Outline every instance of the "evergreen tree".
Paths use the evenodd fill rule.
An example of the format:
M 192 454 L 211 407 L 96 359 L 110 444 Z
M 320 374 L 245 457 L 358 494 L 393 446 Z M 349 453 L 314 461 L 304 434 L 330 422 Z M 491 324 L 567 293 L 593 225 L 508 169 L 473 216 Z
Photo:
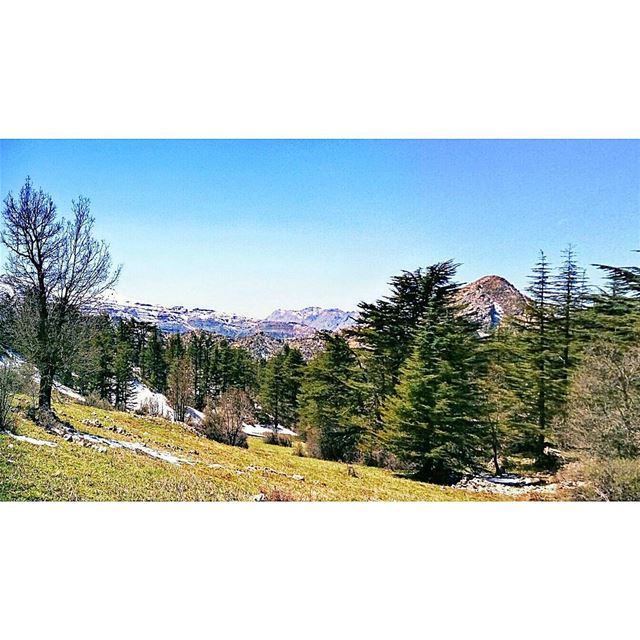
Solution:
M 597 335 L 602 339 L 617 344 L 629 346 L 636 345 L 640 340 L 640 267 L 615 267 L 603 265 L 595 265 L 605 273 L 606 283 L 591 299 L 592 304 L 583 314 L 585 327 L 588 331 L 583 347 L 588 348 L 592 336 Z
M 91 390 L 97 393 L 101 399 L 112 402 L 114 393 L 115 363 L 115 341 L 116 337 L 112 321 L 108 316 L 101 316 L 97 322 L 96 331 L 92 342 L 93 352 L 94 372 L 90 384 Z
M 263 371 L 260 390 L 259 398 L 262 409 L 270 415 L 275 429 L 283 425 L 283 403 L 284 379 L 285 375 L 284 370 L 285 363 L 282 352 L 277 354 L 268 361 Z
M 492 461 L 496 474 L 501 474 L 505 469 L 509 455 L 521 451 L 530 437 L 531 430 L 524 400 L 531 375 L 520 337 L 514 328 L 504 321 L 482 343 L 486 361 L 486 371 L 480 380 L 480 387 L 486 402 L 485 411 Z
M 364 383 L 364 374 L 355 354 L 342 335 L 324 333 L 325 349 L 314 357 L 306 367 L 301 381 L 300 400 L 300 424 L 310 449 L 313 454 L 326 459 L 352 461 L 359 457 L 359 445 L 364 432 L 365 402 L 362 391 Z
M 559 340 L 561 352 L 561 376 L 564 388 L 562 393 L 566 394 L 569 375 L 575 366 L 576 350 L 576 344 L 579 337 L 581 315 L 586 306 L 588 295 L 585 271 L 579 267 L 573 247 L 569 245 L 563 252 L 563 261 L 552 283 L 552 299 L 556 309 L 556 318 L 560 335 Z
M 114 371 L 113 394 L 113 403 L 116 408 L 120 410 L 125 411 L 130 408 L 134 387 L 133 356 L 133 351 L 129 338 L 129 328 L 122 320 L 119 324 L 113 366 Z
M 279 425 L 289 427 L 295 426 L 298 420 L 299 408 L 298 398 L 304 364 L 304 360 L 300 351 L 285 344 L 284 349 L 268 361 L 262 373 L 260 392 L 260 401 L 264 410 L 270 414 L 273 419 L 274 425 Z
M 373 303 L 361 303 L 355 328 L 349 332 L 367 353 L 366 361 L 367 377 L 372 395 L 371 409 L 373 413 L 372 422 L 381 427 L 380 410 L 386 398 L 392 394 L 397 383 L 401 367 L 411 352 L 415 335 L 429 305 L 437 305 L 451 298 L 458 286 L 452 281 L 458 266 L 450 260 L 411 272 L 407 271 L 391 279 L 391 294 Z
M 402 369 L 395 395 L 388 399 L 384 407 L 385 436 L 391 450 L 422 478 L 439 482 L 448 481 L 478 466 L 486 454 L 487 436 L 484 414 L 486 410 L 479 381 L 484 371 L 484 360 L 477 331 L 478 326 L 457 312 L 451 301 L 442 300 L 438 303 L 432 302 L 422 321 L 411 355 Z
M 539 259 L 533 269 L 528 290 L 530 297 L 525 318 L 519 325 L 522 331 L 522 339 L 531 367 L 531 379 L 528 385 L 530 391 L 527 395 L 529 422 L 536 425 L 536 434 L 532 443 L 532 448 L 539 461 L 543 463 L 546 438 L 554 418 L 560 411 L 562 398 L 564 374 L 562 354 L 561 326 L 558 321 L 557 308 L 553 303 L 552 271 L 545 255 L 541 250 Z
M 162 336 L 161 332 L 153 325 L 147 333 L 146 342 L 142 354 L 142 374 L 144 379 L 151 389 L 163 393 L 166 389 L 166 385 L 167 365 L 164 356 L 164 350 Z

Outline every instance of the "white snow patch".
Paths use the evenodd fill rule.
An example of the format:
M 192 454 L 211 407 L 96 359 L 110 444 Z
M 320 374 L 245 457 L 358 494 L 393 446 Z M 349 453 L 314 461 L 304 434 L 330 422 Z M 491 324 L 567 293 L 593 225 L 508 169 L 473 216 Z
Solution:
M 268 433 L 274 433 L 275 431 L 274 427 L 269 425 L 256 425 L 243 423 L 243 430 L 247 435 L 263 437 Z M 285 427 L 278 425 L 277 432 L 280 435 L 297 436 L 297 433 Z
M 113 448 L 121 448 L 129 450 L 141 452 L 151 457 L 176 465 L 185 464 L 194 465 L 194 462 L 180 458 L 171 454 L 153 449 L 141 443 L 134 443 L 106 438 L 83 432 L 77 432 L 77 435 L 84 440 L 93 444 L 105 444 Z
M 134 410 L 141 410 L 144 405 L 153 405 L 157 410 L 157 415 L 170 420 L 175 420 L 175 413 L 173 409 L 170 405 L 167 397 L 163 394 L 153 391 L 141 381 L 137 380 L 134 384 L 134 392 L 131 407 Z M 204 413 L 188 406 L 185 414 L 197 422 L 202 422 L 204 419 Z
M 30 437 L 14 434 L 8 431 L 0 432 L 11 437 L 16 440 L 36 445 L 41 446 L 57 447 L 57 444 L 53 442 L 35 439 Z

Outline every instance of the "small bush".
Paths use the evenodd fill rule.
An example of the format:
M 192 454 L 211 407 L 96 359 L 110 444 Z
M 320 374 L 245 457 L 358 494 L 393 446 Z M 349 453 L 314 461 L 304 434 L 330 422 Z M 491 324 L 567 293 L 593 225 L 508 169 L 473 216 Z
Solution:
M 144 400 L 139 407 L 138 412 L 143 415 L 154 417 L 162 417 L 163 415 L 162 409 L 159 402 L 157 398 L 153 397 L 149 397 Z
M 111 404 L 105 399 L 100 397 L 97 393 L 91 391 L 85 398 L 85 405 L 97 408 L 103 410 L 112 410 L 113 408 Z
M 297 440 L 293 448 L 293 455 L 295 455 L 299 457 L 306 457 L 307 455 L 306 448 L 303 442 Z
M 296 499 L 295 495 L 291 492 L 285 489 L 278 487 L 274 487 L 272 488 L 262 488 L 261 491 L 264 497 L 264 501 L 273 501 L 280 502 L 295 501 Z
M 279 434 L 275 434 L 274 432 L 267 432 L 264 436 L 264 442 L 268 444 L 276 445 L 286 447 L 293 447 L 293 441 L 291 436 Z
M 584 470 L 586 484 L 575 489 L 575 497 L 579 500 L 624 501 L 640 501 L 640 460 L 616 458 L 614 459 L 593 461 L 586 464 Z
M 13 431 L 15 427 L 15 422 L 13 410 L 13 401 L 15 393 L 16 383 L 15 375 L 7 365 L 0 365 L 0 431 Z

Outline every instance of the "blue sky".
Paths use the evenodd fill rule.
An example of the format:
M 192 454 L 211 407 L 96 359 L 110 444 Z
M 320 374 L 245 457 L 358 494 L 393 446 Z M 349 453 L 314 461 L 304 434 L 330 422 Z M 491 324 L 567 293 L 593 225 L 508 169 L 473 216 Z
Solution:
M 261 317 L 278 307 L 297 308 L 313 305 L 351 309 L 361 300 L 372 300 L 385 293 L 390 275 L 451 257 L 462 264 L 459 277 L 464 282 L 492 273 L 502 275 L 522 288 L 541 248 L 557 263 L 562 247 L 572 242 L 584 263 L 633 264 L 632 250 L 640 247 L 640 141 L 395 140 L 5 140 L 0 142 L 0 192 L 18 191 L 27 174 L 53 196 L 61 213 L 68 213 L 71 199 L 80 194 L 90 197 L 98 236 L 108 241 L 115 261 L 124 265 L 118 292 L 141 301 L 199 306 Z

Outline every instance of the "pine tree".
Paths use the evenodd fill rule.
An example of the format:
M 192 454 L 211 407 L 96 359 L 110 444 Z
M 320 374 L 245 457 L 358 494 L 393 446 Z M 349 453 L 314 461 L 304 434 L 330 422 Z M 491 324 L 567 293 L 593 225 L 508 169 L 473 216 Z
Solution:
M 289 427 L 294 427 L 298 421 L 299 411 L 299 404 L 298 399 L 301 383 L 302 373 L 305 365 L 301 352 L 296 348 L 292 348 L 285 344 L 282 350 L 267 362 L 262 372 L 260 390 L 260 402 L 264 410 L 272 416 L 274 424 Z
M 480 380 L 480 386 L 486 402 L 485 413 L 492 460 L 496 474 L 501 474 L 504 470 L 509 455 L 520 451 L 530 437 L 531 430 L 523 397 L 526 393 L 527 383 L 531 376 L 518 332 L 504 320 L 482 343 L 486 361 L 486 372 Z
M 597 335 L 600 339 L 624 346 L 631 346 L 637 344 L 640 340 L 640 267 L 615 267 L 603 265 L 594 265 L 604 272 L 606 277 L 606 285 L 591 297 L 592 304 L 583 315 L 586 328 L 588 332 L 585 347 L 589 342 L 588 338 Z
M 561 326 L 558 321 L 557 308 L 553 303 L 552 271 L 545 255 L 541 250 L 539 259 L 533 269 L 528 290 L 530 297 L 524 320 L 518 324 L 522 332 L 523 345 L 526 351 L 530 365 L 531 377 L 526 401 L 528 405 L 529 422 L 536 425 L 536 434 L 532 443 L 533 452 L 541 463 L 545 461 L 544 454 L 547 437 L 554 418 L 559 412 L 561 408 L 564 372 L 562 355 Z
M 284 377 L 285 377 L 284 368 L 285 364 L 282 352 L 277 354 L 268 361 L 263 371 L 259 396 L 261 407 L 271 416 L 275 431 L 283 424 L 283 413 Z
M 431 304 L 423 320 L 411 354 L 402 369 L 395 395 L 387 400 L 383 413 L 386 440 L 392 451 L 422 478 L 438 482 L 446 482 L 477 467 L 487 453 L 487 434 L 484 419 L 485 408 L 479 383 L 484 370 L 484 361 L 477 332 L 478 326 L 458 313 L 450 301 Z
M 113 403 L 116 408 L 120 410 L 125 411 L 130 408 L 133 392 L 134 379 L 133 364 L 133 350 L 129 340 L 128 327 L 121 321 L 118 328 L 113 367 L 114 372 L 113 393 Z
M 116 337 L 112 321 L 108 317 L 102 316 L 97 324 L 96 333 L 93 341 L 95 364 L 93 379 L 91 382 L 91 390 L 95 391 L 101 399 L 112 402 L 114 393 L 115 363 L 115 353 Z
M 314 357 L 306 367 L 302 379 L 299 399 L 300 407 L 300 424 L 312 454 L 322 458 L 350 462 L 360 457 L 359 445 L 364 432 L 365 408 L 362 390 L 364 383 L 364 373 L 358 362 L 356 355 L 343 336 L 336 334 L 324 334 L 325 349 Z
M 569 245 L 563 252 L 563 261 L 557 273 L 553 279 L 551 296 L 556 309 L 556 318 L 560 334 L 559 339 L 561 351 L 561 376 L 564 388 L 563 393 L 566 393 L 569 375 L 575 366 L 576 351 L 575 347 L 579 337 L 581 313 L 585 309 L 588 296 L 588 289 L 585 271 L 579 267 L 573 247 Z
M 432 304 L 437 305 L 451 298 L 458 286 L 453 281 L 458 265 L 449 260 L 410 272 L 405 271 L 391 279 L 391 294 L 373 303 L 361 303 L 355 328 L 349 332 L 367 353 L 365 361 L 372 398 L 369 404 L 373 413 L 372 421 L 379 429 L 381 425 L 380 410 L 386 398 L 392 394 L 398 381 L 401 367 L 411 352 L 414 338 L 427 309 Z
M 167 365 L 164 356 L 164 350 L 161 332 L 154 325 L 147 332 L 146 343 L 142 352 L 142 367 L 143 377 L 151 389 L 163 393 L 166 389 Z

